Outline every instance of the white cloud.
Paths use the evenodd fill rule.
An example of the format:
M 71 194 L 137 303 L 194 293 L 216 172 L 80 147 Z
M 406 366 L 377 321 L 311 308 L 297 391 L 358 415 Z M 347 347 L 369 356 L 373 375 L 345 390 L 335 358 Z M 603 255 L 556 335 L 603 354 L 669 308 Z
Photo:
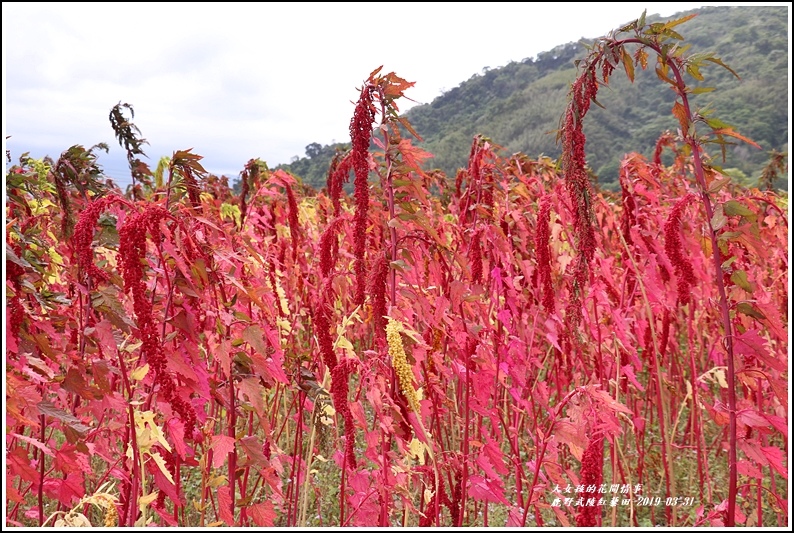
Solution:
M 7 2 L 3 4 L 4 131 L 14 159 L 27 150 L 35 157 L 58 154 L 73 144 L 91 145 L 102 140 L 111 146 L 111 154 L 100 158 L 107 172 L 123 184 L 127 178 L 124 153 L 116 143 L 107 117 L 111 107 L 119 101 L 133 104 L 136 114 L 134 121 L 151 145 L 145 149 L 152 163 L 176 150 L 193 147 L 209 171 L 235 176 L 251 157 L 261 157 L 272 166 L 303 155 L 306 144 L 348 140 L 348 126 L 358 88 L 372 70 L 380 65 L 417 84 L 406 95 L 424 104 L 489 66 L 493 69 L 583 37 L 591 39 L 639 16 L 643 9 L 666 16 L 697 7 L 700 3 L 340 3 L 47 4 Z M 405 101 L 403 111 L 414 105 Z

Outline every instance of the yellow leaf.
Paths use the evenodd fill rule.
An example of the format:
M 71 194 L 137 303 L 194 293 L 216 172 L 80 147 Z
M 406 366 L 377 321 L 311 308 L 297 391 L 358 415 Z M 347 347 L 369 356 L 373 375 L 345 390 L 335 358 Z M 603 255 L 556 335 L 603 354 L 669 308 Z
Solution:
M 429 504 L 434 494 L 434 492 L 428 489 L 424 489 L 423 493 L 424 501 L 426 505 Z
M 288 320 L 282 319 L 277 319 L 276 322 L 277 325 L 284 334 L 289 333 L 291 330 L 291 324 Z
M 344 337 L 341 336 L 337 338 L 335 345 L 335 349 L 343 349 L 349 352 L 354 352 L 354 348 L 351 342 Z
M 158 496 L 158 491 L 155 491 L 145 496 L 141 496 L 138 501 L 139 509 L 143 512 L 148 505 L 155 501 Z
M 140 381 L 144 379 L 144 378 L 148 372 L 149 368 L 149 364 L 147 363 L 142 366 L 132 371 L 130 376 L 132 380 L 136 381 Z
M 424 452 L 427 447 L 424 443 L 415 438 L 413 438 L 408 448 L 409 453 L 412 458 L 419 461 L 420 465 L 425 465 L 425 454 Z
M 224 474 L 219 476 L 214 476 L 208 481 L 208 485 L 212 488 L 216 488 L 222 485 L 227 482 L 227 478 Z

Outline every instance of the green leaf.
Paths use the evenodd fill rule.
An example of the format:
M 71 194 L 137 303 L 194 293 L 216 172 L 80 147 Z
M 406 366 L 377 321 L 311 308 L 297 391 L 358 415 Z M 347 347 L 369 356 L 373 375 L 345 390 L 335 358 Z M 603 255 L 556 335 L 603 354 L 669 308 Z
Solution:
M 722 228 L 726 224 L 728 220 L 724 214 L 722 205 L 717 205 L 715 209 L 712 217 L 710 222 L 711 222 L 712 229 L 716 231 Z
M 706 124 L 714 130 L 724 129 L 726 128 L 730 128 L 730 126 L 722 121 L 716 118 L 704 118 Z
M 763 320 L 766 319 L 765 315 L 751 304 L 747 302 L 740 302 L 737 306 L 737 310 L 741 313 L 759 320 Z
M 710 194 L 715 194 L 731 181 L 730 175 L 722 179 L 718 179 L 713 181 L 710 185 L 707 192 Z
M 746 291 L 752 293 L 753 289 L 752 285 L 749 283 L 746 272 L 742 270 L 737 270 L 732 273 L 730 280 L 734 283 Z
M 727 216 L 732 216 L 739 215 L 751 221 L 755 221 L 755 215 L 752 211 L 742 204 L 735 200 L 730 200 L 724 203 L 724 211 Z
M 695 79 L 699 81 L 703 81 L 704 79 L 703 75 L 699 72 L 699 69 L 697 65 L 693 64 L 687 66 L 686 71 Z

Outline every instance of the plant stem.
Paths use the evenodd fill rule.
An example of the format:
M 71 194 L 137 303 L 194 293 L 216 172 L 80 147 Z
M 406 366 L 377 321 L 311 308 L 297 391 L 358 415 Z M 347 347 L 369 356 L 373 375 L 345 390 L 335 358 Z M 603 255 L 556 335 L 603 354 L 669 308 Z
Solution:
M 699 186 L 700 198 L 705 210 L 712 250 L 715 270 L 714 276 L 719 296 L 719 304 L 724 330 L 724 343 L 726 347 L 729 415 L 729 444 L 728 457 L 729 471 L 728 504 L 726 523 L 726 527 L 734 527 L 738 477 L 737 458 L 736 390 L 733 345 L 733 336 L 727 295 L 722 274 L 722 261 L 717 235 L 712 225 L 713 210 L 709 196 L 701 159 L 701 152 L 699 143 L 694 134 L 694 122 L 685 87 L 680 71 L 672 60 L 668 58 L 667 62 L 675 76 L 680 96 L 693 133 L 686 135 L 686 141 L 691 146 L 696 179 Z

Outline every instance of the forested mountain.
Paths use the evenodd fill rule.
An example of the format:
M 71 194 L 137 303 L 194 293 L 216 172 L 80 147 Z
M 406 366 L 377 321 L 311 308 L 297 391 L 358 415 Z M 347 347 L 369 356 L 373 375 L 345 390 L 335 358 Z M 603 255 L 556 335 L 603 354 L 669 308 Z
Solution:
M 440 168 L 449 176 L 454 176 L 457 168 L 465 166 L 472 137 L 481 133 L 503 148 L 506 154 L 520 151 L 534 158 L 542 154 L 556 158 L 561 153 L 556 141 L 556 131 L 567 101 L 568 90 L 576 75 L 575 60 L 586 56 L 585 44 L 594 39 L 560 45 L 537 56 L 477 74 L 427 104 L 411 108 L 405 115 L 425 141 L 418 144 L 436 156 L 425 164 L 429 168 Z M 708 7 L 676 15 L 670 19 L 696 12 L 698 16 L 676 28 L 691 47 L 689 53 L 713 52 L 742 78 L 738 79 L 727 70 L 716 65 L 702 70 L 703 82 L 688 80 L 693 86 L 714 87 L 714 91 L 693 96 L 695 108 L 712 109 L 716 117 L 762 146 L 762 151 L 742 143 L 727 148 L 727 160 L 722 163 L 718 148 L 713 149 L 714 164 L 748 177 L 751 184 L 768 160 L 768 150 L 786 150 L 789 125 L 788 96 L 788 27 L 786 7 Z M 606 109 L 593 108 L 586 123 L 588 162 L 603 187 L 615 188 L 620 159 L 628 152 L 635 151 L 650 155 L 658 136 L 667 129 L 675 131 L 677 123 L 670 112 L 675 98 L 668 86 L 657 78 L 652 64 L 644 71 L 637 70 L 633 85 L 622 72 L 616 71 L 611 78 L 609 87 L 600 89 L 598 100 Z M 347 148 L 344 144 L 323 146 L 314 143 L 307 148 L 307 157 L 282 167 L 303 178 L 306 184 L 319 188 L 324 186 L 328 164 L 336 149 Z M 648 22 L 663 20 L 657 16 L 648 16 Z

